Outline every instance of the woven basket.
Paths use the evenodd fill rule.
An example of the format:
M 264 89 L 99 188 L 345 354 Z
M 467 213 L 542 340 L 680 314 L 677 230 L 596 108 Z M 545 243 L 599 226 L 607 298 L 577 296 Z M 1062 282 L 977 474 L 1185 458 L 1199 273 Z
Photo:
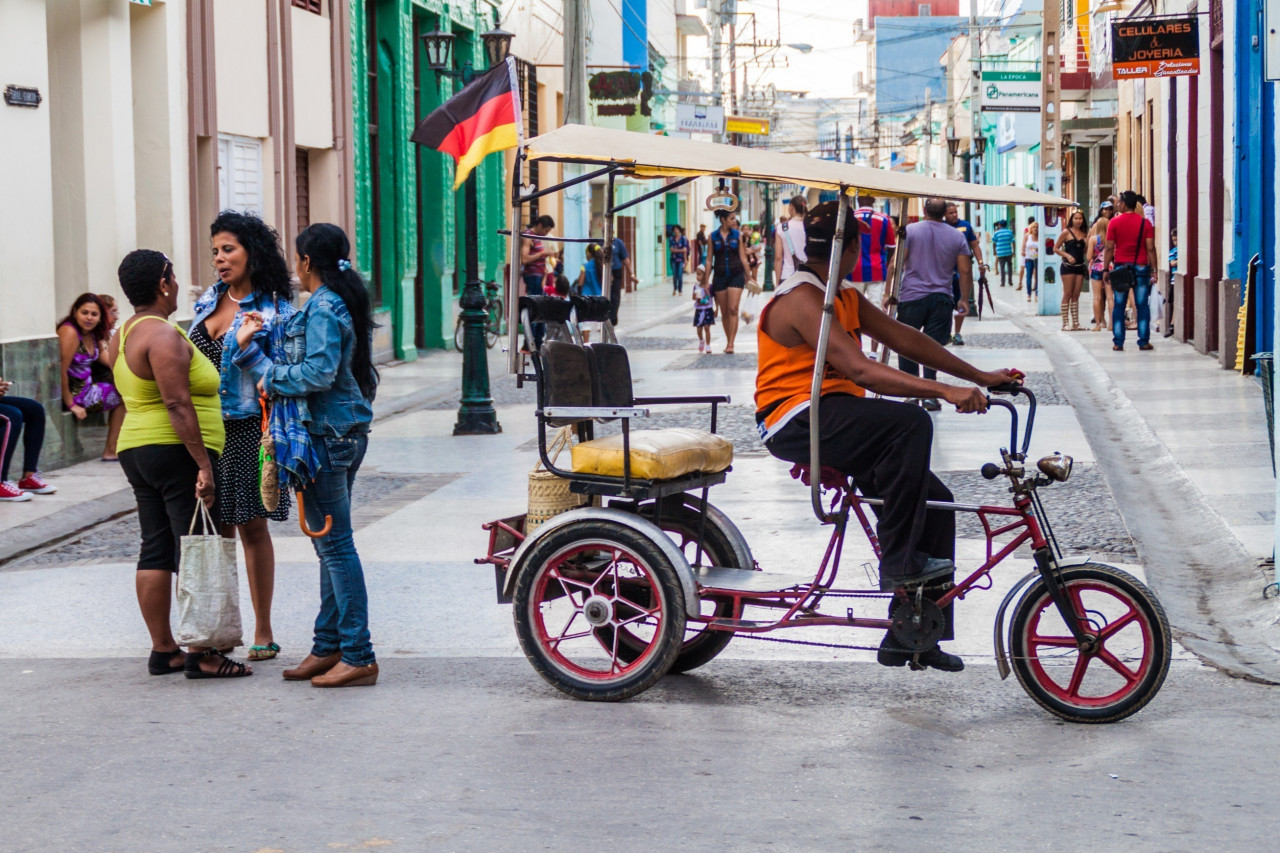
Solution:
M 571 493 L 569 481 L 543 470 L 540 459 L 528 476 L 528 510 L 525 526 L 525 536 L 530 535 L 548 520 L 557 515 L 584 505 L 588 500 L 587 496 Z M 568 445 L 572 436 L 572 427 L 564 427 L 559 430 L 548 450 L 548 455 L 553 464 L 562 450 Z

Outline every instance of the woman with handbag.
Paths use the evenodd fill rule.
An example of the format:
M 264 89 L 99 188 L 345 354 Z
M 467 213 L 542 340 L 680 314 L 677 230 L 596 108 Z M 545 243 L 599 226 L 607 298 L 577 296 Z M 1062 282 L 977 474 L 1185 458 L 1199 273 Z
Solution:
M 275 556 L 267 519 L 284 521 L 290 512 L 287 491 L 271 509 L 265 505 L 260 493 L 258 456 L 262 435 L 260 402 L 254 380 L 242 374 L 234 360 L 238 352 L 236 334 L 246 312 L 255 312 L 264 319 L 256 339 L 276 357 L 280 356 L 285 322 L 298 310 L 292 304 L 293 290 L 287 265 L 276 232 L 253 214 L 223 211 L 210 227 L 213 262 L 219 280 L 198 299 L 191 327 L 191 341 L 218 369 L 227 446 L 219 459 L 218 479 L 222 486 L 218 521 L 227 537 L 239 536 L 245 553 L 246 572 L 255 616 L 254 639 L 247 656 L 251 660 L 274 659 L 281 649 L 274 641 L 271 613 L 274 593 Z
M 118 443 L 121 466 L 136 495 L 142 538 L 136 581 L 138 602 L 153 642 L 148 669 L 153 676 L 185 671 L 187 678 L 225 678 L 252 675 L 251 667 L 231 660 L 215 648 L 193 647 L 183 656 L 171 631 L 170 608 L 173 581 L 179 570 L 180 538 L 187 532 L 200 500 L 208 509 L 216 506 L 215 468 L 225 440 L 216 369 L 200 355 L 180 328 L 167 319 L 177 308 L 179 288 L 171 261 L 161 252 L 139 249 L 126 256 L 117 270 L 122 290 L 136 311 L 111 342 L 115 382 L 127 409 Z
M 295 399 L 307 430 L 301 436 L 315 453 L 314 479 L 305 487 L 305 518 L 312 529 L 321 530 L 330 517 L 328 532 L 312 539 L 320 564 L 320 610 L 316 620 L 311 652 L 298 667 L 283 671 L 286 680 L 309 680 L 316 688 L 374 685 L 379 675 L 368 623 L 368 603 L 362 565 L 354 544 L 351 522 L 351 491 L 366 450 L 378 377 L 371 358 L 373 321 L 366 283 L 349 261 L 350 243 L 341 228 L 332 224 L 312 224 L 297 236 L 295 267 L 300 285 L 311 295 L 304 308 L 290 319 L 285 330 L 284 361 L 273 361 L 254 339 L 263 319 L 255 313 L 247 314 L 237 334 L 241 351 L 236 363 L 259 380 L 259 387 L 271 397 Z
M 112 329 L 106 308 L 95 294 L 83 293 L 75 300 L 69 313 L 56 325 L 61 357 L 61 390 L 63 409 L 82 421 L 90 414 L 106 412 L 108 421 L 108 434 L 101 458 L 102 462 L 117 462 L 117 442 L 124 414 L 120 397 L 113 383 L 107 345 Z

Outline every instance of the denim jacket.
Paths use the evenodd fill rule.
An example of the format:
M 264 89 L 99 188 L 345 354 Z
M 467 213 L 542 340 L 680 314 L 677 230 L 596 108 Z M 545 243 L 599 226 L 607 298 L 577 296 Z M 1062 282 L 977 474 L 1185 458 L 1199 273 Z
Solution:
M 298 311 L 291 303 L 255 291 L 239 303 L 239 307 L 225 338 L 222 364 L 218 365 L 220 376 L 219 394 L 224 419 L 236 419 L 261 416 L 261 412 L 256 385 L 257 379 L 244 374 L 237 360 L 240 350 L 235 337 L 245 311 L 257 311 L 263 315 L 264 328 L 254 335 L 254 341 L 276 356 L 281 355 L 283 325 Z M 192 326 L 198 325 L 214 312 L 222 295 L 229 287 L 219 280 L 203 294 L 196 303 Z
M 303 308 L 290 318 L 284 328 L 283 361 L 273 361 L 262 349 L 257 337 L 235 356 L 241 370 L 251 374 L 256 382 L 260 377 L 269 396 L 298 398 L 300 419 L 307 423 L 308 431 L 314 435 L 341 437 L 351 432 L 367 432 L 372 419 L 371 398 L 366 401 L 355 380 L 351 367 L 355 341 L 351 316 L 342 298 L 322 284 L 311 296 Z

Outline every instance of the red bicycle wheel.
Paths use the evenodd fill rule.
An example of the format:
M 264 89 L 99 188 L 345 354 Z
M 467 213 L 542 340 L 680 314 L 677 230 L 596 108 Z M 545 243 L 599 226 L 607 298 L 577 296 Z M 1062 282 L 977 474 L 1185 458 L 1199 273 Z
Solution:
M 683 591 L 673 567 L 657 545 L 635 531 L 609 522 L 583 521 L 564 525 L 537 542 L 524 560 L 513 591 L 513 616 L 521 647 L 539 674 L 558 689 L 579 699 L 614 701 L 628 698 L 648 688 L 666 673 L 679 650 L 685 626 Z
M 1013 667 L 1023 688 L 1042 706 L 1064 719 L 1076 722 L 1114 722 L 1136 713 L 1156 695 L 1167 674 L 1171 658 L 1171 634 L 1163 608 L 1147 587 L 1126 572 L 1100 564 L 1091 563 L 1064 569 L 1061 574 L 1068 599 L 1089 640 L 1079 644 L 1052 599 L 1043 579 L 1037 580 L 1018 603 L 1011 622 Z

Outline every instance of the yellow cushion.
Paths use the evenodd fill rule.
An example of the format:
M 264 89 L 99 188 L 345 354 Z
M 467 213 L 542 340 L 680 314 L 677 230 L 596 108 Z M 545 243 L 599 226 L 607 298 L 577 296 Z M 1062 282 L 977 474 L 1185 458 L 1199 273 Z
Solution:
M 714 473 L 727 469 L 733 461 L 733 445 L 723 437 L 699 430 L 683 428 L 631 431 L 630 436 L 631 477 L 647 480 L 667 480 L 695 472 Z M 574 472 L 620 477 L 624 475 L 622 434 L 618 434 L 577 444 L 572 447 L 572 468 Z

